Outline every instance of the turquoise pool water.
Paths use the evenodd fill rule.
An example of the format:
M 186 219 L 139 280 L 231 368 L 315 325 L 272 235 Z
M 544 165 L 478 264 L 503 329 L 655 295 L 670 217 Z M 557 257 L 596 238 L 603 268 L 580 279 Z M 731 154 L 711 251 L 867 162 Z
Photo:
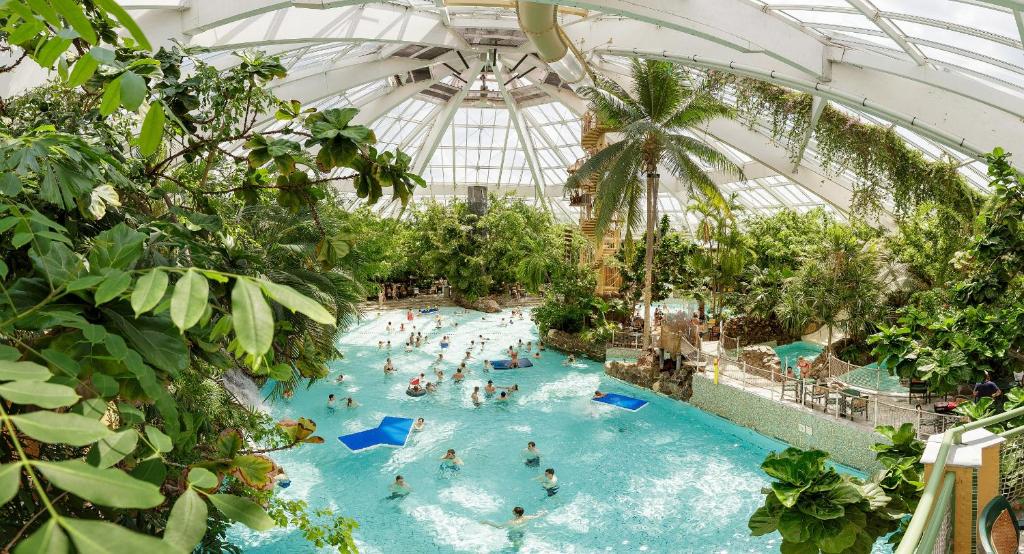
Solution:
M 814 360 L 823 350 L 823 346 L 819 344 L 806 341 L 796 341 L 791 343 L 774 347 L 774 350 L 778 356 L 783 370 L 791 365 L 794 369 L 794 372 L 799 376 L 799 370 L 797 365 L 799 357 L 803 357 L 809 362 Z
M 327 442 L 276 455 L 293 482 L 282 496 L 309 501 L 311 507 L 330 506 L 360 522 L 356 537 L 363 553 L 473 552 L 689 552 L 710 553 L 777 552 L 779 537 L 750 537 L 746 521 L 762 500 L 760 489 L 768 483 L 758 466 L 768 452 L 786 446 L 683 404 L 606 377 L 596 362 L 563 365 L 565 357 L 549 350 L 530 369 L 482 372 L 482 358 L 495 359 L 512 344 L 536 339 L 536 328 L 528 319 L 503 327 L 499 321 L 510 313 L 486 315 L 443 308 L 441 330 L 427 317 L 417 317 L 414 324 L 429 335 L 429 344 L 406 354 L 401 346 L 408 333 L 397 332 L 405 312 L 374 314 L 338 339 L 346 358 L 334 364 L 331 377 L 270 408 L 275 418 L 311 416 Z M 424 417 L 428 424 L 401 449 L 380 448 L 359 454 L 350 453 L 335 437 L 374 426 L 385 416 Z M 248 553 L 308 552 L 312 549 L 296 533 L 281 529 L 260 535 L 236 527 L 231 537 Z M 453 338 L 443 365 L 445 380 L 437 393 L 414 399 L 404 394 L 408 380 L 427 369 L 440 352 L 439 339 L 446 334 Z M 501 386 L 518 384 L 521 390 L 508 406 L 489 401 L 477 409 L 470 400 L 471 389 L 489 379 Z M 650 404 L 635 414 L 589 401 L 595 388 L 648 399 Z M 506 530 L 483 525 L 482 520 L 505 522 L 517 504 L 531 514 L 544 510 L 546 515 L 529 523 L 515 545 Z M 458 385 L 449 380 L 471 340 L 488 339 L 483 351 L 476 345 L 466 381 Z M 454 476 L 439 472 L 439 459 L 448 447 L 455 449 L 466 465 Z M 549 498 L 534 479 L 546 467 L 555 468 L 562 488 Z M 414 490 L 403 500 L 385 499 L 396 474 L 402 474 Z M 542 452 L 541 468 L 525 467 L 520 453 L 532 439 Z M 376 347 L 379 340 L 392 340 L 396 374 L 385 376 L 381 368 L 388 353 Z M 329 410 L 325 403 L 329 393 L 358 400 L 359 408 Z M 339 371 L 346 376 L 342 385 L 333 382 Z M 397 329 L 389 335 L 385 331 L 388 321 Z
M 896 394 L 906 394 L 909 392 L 908 388 L 902 385 L 898 376 L 891 375 L 885 370 L 877 371 L 877 363 L 872 363 L 868 365 L 852 371 L 842 376 L 841 380 L 848 385 L 868 390 L 877 390 L 881 392 Z

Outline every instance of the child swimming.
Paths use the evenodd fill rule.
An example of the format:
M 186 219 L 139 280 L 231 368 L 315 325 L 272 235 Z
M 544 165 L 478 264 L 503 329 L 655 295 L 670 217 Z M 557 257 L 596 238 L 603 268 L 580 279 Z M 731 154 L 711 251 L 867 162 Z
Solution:
M 554 468 L 547 468 L 543 474 L 535 479 L 540 481 L 542 487 L 549 497 L 554 496 L 559 490 L 558 479 L 555 475 Z
M 398 475 L 393 483 L 389 487 L 390 494 L 386 499 L 392 500 L 404 498 L 412 491 L 411 487 L 407 484 L 402 476 Z
M 447 472 L 459 472 L 464 462 L 456 455 L 455 449 L 448 449 L 445 455 L 441 457 L 440 470 Z
M 536 446 L 536 442 L 530 441 L 527 446 L 527 448 L 523 450 L 524 465 L 531 467 L 539 467 L 540 461 L 540 453 Z

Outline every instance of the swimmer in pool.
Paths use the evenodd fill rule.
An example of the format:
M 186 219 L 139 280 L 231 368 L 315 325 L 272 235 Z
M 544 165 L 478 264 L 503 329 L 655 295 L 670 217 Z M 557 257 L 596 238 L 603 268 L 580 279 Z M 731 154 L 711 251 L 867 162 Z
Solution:
M 430 393 L 436 392 L 437 388 L 437 386 L 433 383 L 428 382 L 425 387 L 426 391 Z
M 504 403 L 508 401 L 509 399 L 508 393 L 506 391 L 502 391 L 499 396 L 496 400 L 497 402 Z
M 490 360 L 484 360 L 483 364 L 483 368 L 484 372 L 490 372 L 488 371 L 492 368 L 492 364 L 488 361 Z
M 480 406 L 482 403 L 479 396 L 479 386 L 475 386 L 473 391 L 471 395 L 471 399 L 475 407 L 476 406 Z
M 355 401 L 352 397 L 348 397 L 346 401 L 346 408 L 357 408 L 359 405 L 359 403 Z
M 460 369 L 464 371 L 468 371 L 468 366 L 467 368 L 466 362 L 460 362 L 459 369 Z
M 294 394 L 294 390 L 290 389 L 284 391 L 282 395 L 284 399 L 289 400 L 293 398 Z
M 393 326 L 391 322 L 389 321 L 387 324 L 386 328 L 386 332 L 390 334 L 393 330 Z
M 407 484 L 402 476 L 398 475 L 393 483 L 389 487 L 390 495 L 386 498 L 390 500 L 405 498 L 412 491 L 411 487 Z
M 335 380 L 335 382 L 339 384 L 344 382 L 344 375 L 340 373 L 339 373 L 338 377 Z
M 405 352 L 411 352 L 413 348 L 412 340 L 410 338 L 410 341 L 406 342 L 404 348 Z
M 399 331 L 404 332 L 405 330 L 405 325 L 404 323 L 400 323 L 400 326 Z
M 495 386 L 493 385 L 493 381 L 488 380 L 484 388 L 486 397 L 490 397 L 493 396 L 497 390 Z
M 412 428 L 413 431 L 418 432 L 422 431 L 425 427 L 425 421 L 423 417 L 419 417 L 413 425 Z
M 335 409 L 335 395 L 330 393 L 327 401 L 327 405 L 328 409 L 333 410 Z
M 381 339 L 381 341 L 378 341 L 378 349 L 383 349 L 384 347 L 384 343 Z
M 558 480 L 556 476 L 553 468 L 547 468 L 543 474 L 535 479 L 540 481 L 542 487 L 549 497 L 554 496 L 559 490 Z
M 454 471 L 458 471 L 463 464 L 463 462 L 456 454 L 455 449 L 448 449 L 445 455 L 441 457 L 441 468 Z
M 465 355 L 464 360 L 468 360 L 472 358 L 471 352 L 468 349 L 465 353 Z
M 533 347 L 532 345 L 532 341 L 528 341 L 526 344 L 526 348 L 527 352 L 531 352 Z
M 598 390 L 594 392 L 593 398 L 601 398 L 605 396 L 605 393 L 602 392 Z
M 521 544 L 524 534 L 522 528 L 528 521 L 545 515 L 547 511 L 540 511 L 533 515 L 526 515 L 524 508 L 517 506 L 513 508 L 513 518 L 507 522 L 503 523 L 497 523 L 481 519 L 481 523 L 496 528 L 508 530 L 508 537 L 518 549 Z
M 569 354 L 565 361 L 564 360 L 563 365 L 572 365 L 576 363 L 576 359 L 574 355 L 573 354 Z
M 536 442 L 530 441 L 523 453 L 524 465 L 531 467 L 539 467 L 540 461 L 540 453 L 536 446 Z
M 538 351 L 533 354 L 533 358 L 538 359 L 542 358 L 541 357 L 541 355 L 540 351 Z
M 444 372 L 441 370 L 436 370 L 435 372 L 435 376 L 437 380 L 438 385 L 439 384 L 443 381 L 444 377 Z
M 464 374 L 462 373 L 462 369 L 461 367 L 456 370 L 456 372 L 453 376 L 453 381 L 458 383 L 462 381 L 464 377 Z
M 443 353 L 439 353 L 437 358 L 434 361 L 432 365 L 436 365 L 442 363 L 443 361 Z
M 391 342 L 389 339 L 386 343 L 386 348 L 389 352 L 391 350 L 392 346 Z

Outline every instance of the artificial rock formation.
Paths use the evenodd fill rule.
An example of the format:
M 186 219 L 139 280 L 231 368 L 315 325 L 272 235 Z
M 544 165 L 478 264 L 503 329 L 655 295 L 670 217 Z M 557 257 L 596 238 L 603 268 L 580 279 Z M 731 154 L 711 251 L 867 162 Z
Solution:
M 606 357 L 605 349 L 604 345 L 596 345 L 590 342 L 582 340 L 578 335 L 566 332 L 556 329 L 549 329 L 544 339 L 545 344 L 552 349 L 567 353 L 586 357 L 595 361 L 604 361 Z
M 661 365 L 658 360 L 649 354 L 644 354 L 635 363 L 615 361 L 605 363 L 605 370 L 608 375 L 660 393 L 682 401 L 688 401 L 692 395 L 693 391 L 692 387 L 693 369 L 685 365 L 672 371 L 661 371 Z

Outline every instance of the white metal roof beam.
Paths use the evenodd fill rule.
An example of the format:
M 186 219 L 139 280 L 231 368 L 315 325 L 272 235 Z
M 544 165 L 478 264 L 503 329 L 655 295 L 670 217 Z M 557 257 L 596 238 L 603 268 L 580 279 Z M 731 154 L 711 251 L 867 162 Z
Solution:
M 1014 20 L 1015 20 L 1022 43 L 1024 45 L 1024 7 L 1019 9 L 1014 9 L 1013 12 Z
M 798 150 L 793 162 L 792 172 L 797 173 L 801 164 L 806 149 L 822 113 L 827 104 L 827 100 L 819 96 L 814 96 L 812 99 L 811 113 L 808 126 L 801 140 Z
M 363 5 L 316 9 L 289 7 L 246 17 L 212 27 L 189 37 L 185 30 L 191 9 L 184 12 L 169 12 L 165 10 L 142 12 L 137 20 L 154 43 L 164 44 L 175 38 L 185 41 L 188 46 L 201 46 L 215 50 L 230 50 L 286 43 L 303 43 L 386 42 L 455 48 L 470 47 L 462 37 L 447 27 L 438 14 L 387 4 L 361 4 Z M 198 5 L 220 5 L 237 8 L 237 2 L 197 2 Z
M 437 149 L 445 131 L 451 123 L 456 111 L 468 93 L 470 88 L 480 73 L 484 62 L 476 60 L 462 75 L 466 83 L 447 103 L 437 117 L 433 118 L 433 125 L 416 155 L 414 163 L 414 173 L 419 174 L 423 173 Z
M 434 84 L 438 83 L 440 79 L 430 79 L 397 87 L 384 95 L 359 106 L 360 111 L 353 120 L 353 124 L 362 125 L 369 125 L 404 102 L 404 101 L 425 90 Z
M 505 72 L 498 66 L 494 66 L 494 73 L 499 89 L 509 113 L 509 117 L 523 149 L 536 189 L 536 196 L 549 212 L 551 209 L 544 196 L 545 184 L 543 177 L 543 172 L 540 166 L 532 139 L 523 117 L 504 83 L 506 79 Z
M 542 140 L 554 154 L 565 166 L 567 168 L 572 162 L 566 159 L 562 153 L 560 147 L 552 142 L 550 138 L 541 125 L 527 112 L 523 110 L 522 115 L 529 124 L 526 128 L 528 129 L 532 127 L 541 138 Z
M 880 11 L 866 0 L 846 0 L 850 4 L 871 21 L 900 46 L 917 64 L 922 66 L 927 65 L 927 61 L 922 52 L 915 46 L 909 43 L 904 35 L 888 20 L 881 16 Z

